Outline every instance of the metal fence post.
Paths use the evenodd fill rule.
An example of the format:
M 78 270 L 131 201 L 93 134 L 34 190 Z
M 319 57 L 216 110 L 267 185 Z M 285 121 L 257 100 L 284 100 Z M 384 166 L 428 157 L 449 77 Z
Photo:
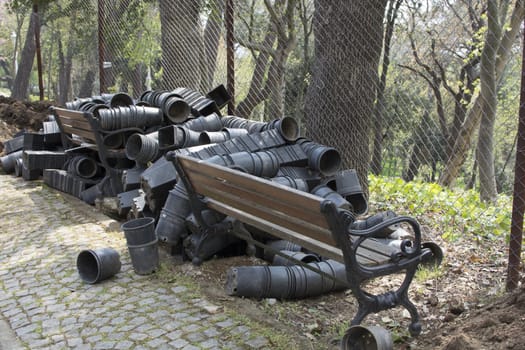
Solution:
M 227 65 L 227 90 L 231 97 L 230 103 L 229 101 L 228 105 L 228 115 L 235 115 L 235 81 L 234 42 L 234 5 L 233 0 L 226 0 L 225 22 L 226 30 L 226 47 L 227 53 L 226 57 Z
M 106 92 L 106 85 L 104 67 L 105 48 L 104 35 L 104 22 L 105 18 L 104 9 L 104 5 L 105 5 L 103 0 L 98 0 L 98 60 L 100 93 Z
M 521 255 L 523 234 L 523 225 L 525 206 L 525 45 L 522 50 L 522 69 L 518 132 L 518 136 L 516 154 L 515 173 L 513 197 L 513 201 L 512 218 L 510 234 L 508 266 L 506 288 L 508 292 L 518 287 L 521 259 Z M 524 34 L 524 45 L 525 43 L 525 32 Z

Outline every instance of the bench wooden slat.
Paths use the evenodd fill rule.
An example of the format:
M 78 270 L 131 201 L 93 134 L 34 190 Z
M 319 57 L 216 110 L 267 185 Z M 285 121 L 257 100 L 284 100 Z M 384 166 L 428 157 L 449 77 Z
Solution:
M 199 161 L 195 159 L 188 161 L 183 156 L 178 158 L 186 170 L 186 174 L 191 177 L 193 172 L 207 174 L 224 179 L 226 181 L 236 183 L 246 188 L 251 188 L 254 192 L 263 193 L 267 193 L 269 189 L 268 185 L 278 187 L 280 191 L 273 191 L 272 195 L 277 200 L 288 202 L 292 202 L 296 204 L 297 208 L 315 208 L 319 209 L 323 199 L 317 196 L 278 184 L 262 178 L 258 178 L 251 175 L 229 169 L 225 167 L 203 161 Z
M 331 235 L 326 218 L 320 211 L 320 204 L 315 209 L 311 208 L 301 207 L 298 203 L 279 200 L 272 196 L 274 192 L 281 190 L 275 188 L 270 190 L 270 187 L 265 193 L 255 192 L 250 188 L 242 188 L 232 183 L 215 179 L 205 174 L 197 173 L 192 173 L 189 178 L 197 193 L 211 196 L 215 198 L 225 195 L 242 198 L 243 205 L 250 206 L 266 207 L 273 211 L 287 213 L 287 217 L 294 217 L 309 223 L 309 226 L 314 226 L 313 229 L 325 231 L 331 239 Z
M 365 240 L 357 251 L 357 254 L 360 254 L 360 249 L 366 249 L 366 254 L 378 256 L 375 260 L 386 260 L 390 259 L 392 253 L 400 251 L 398 248 L 392 247 L 380 242 L 373 238 L 368 238 L 370 239 Z
M 81 129 L 70 126 L 71 125 L 62 124 L 65 133 L 74 134 L 80 136 L 84 138 L 92 141 L 96 141 L 96 137 L 94 135 L 92 131 L 88 130 Z
M 304 235 L 309 236 L 317 240 L 330 245 L 335 246 L 335 244 L 330 231 L 311 224 L 270 208 L 258 205 L 253 202 L 240 200 L 239 197 L 212 187 L 207 186 L 205 187 L 199 187 L 198 192 L 212 199 L 223 202 L 231 207 L 240 208 L 245 212 L 270 222 L 273 222 L 280 226 L 296 232 L 300 232 Z
M 383 244 L 381 247 L 386 248 L 381 251 L 376 250 L 378 242 L 373 243 L 367 238 L 362 244 L 356 251 L 356 256 L 366 258 L 372 261 L 374 265 L 386 262 L 390 260 L 390 254 L 392 253 L 391 248 Z
M 265 221 L 260 218 L 230 206 L 222 202 L 209 198 L 205 199 L 208 207 L 235 218 L 243 222 L 256 227 L 278 238 L 295 242 L 306 248 L 316 252 L 324 256 L 344 263 L 343 255 L 340 249 L 309 237 L 299 234 L 284 227 L 279 226 L 271 222 Z
M 81 115 L 83 119 L 79 119 L 63 118 L 61 120 L 63 125 L 66 126 L 66 125 L 75 128 L 79 128 L 84 130 L 93 132 L 90 124 L 88 120 L 85 119 L 83 115 Z

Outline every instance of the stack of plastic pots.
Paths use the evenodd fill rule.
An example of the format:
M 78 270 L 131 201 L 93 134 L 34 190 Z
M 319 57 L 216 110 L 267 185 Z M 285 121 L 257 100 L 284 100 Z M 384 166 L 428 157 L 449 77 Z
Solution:
M 155 233 L 154 218 L 140 218 L 131 220 L 123 224 L 121 228 L 124 232 L 134 272 L 140 275 L 145 275 L 150 274 L 158 270 L 159 265 L 158 242 Z

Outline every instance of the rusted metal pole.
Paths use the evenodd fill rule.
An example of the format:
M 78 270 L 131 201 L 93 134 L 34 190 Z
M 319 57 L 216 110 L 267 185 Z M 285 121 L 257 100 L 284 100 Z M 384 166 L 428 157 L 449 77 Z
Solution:
M 228 105 L 228 115 L 235 115 L 235 78 L 234 45 L 234 5 L 233 0 L 226 0 L 225 22 L 226 30 L 226 50 L 227 52 L 226 56 L 227 66 L 227 90 L 231 97 L 231 99 Z
M 40 22 L 38 12 L 38 5 L 35 3 L 33 3 L 33 16 L 35 16 L 35 42 L 37 62 L 38 75 L 39 89 L 39 95 L 40 101 L 44 101 L 44 87 L 43 82 L 42 61 L 40 41 Z
M 98 55 L 99 77 L 99 84 L 100 88 L 99 89 L 101 94 L 106 92 L 106 84 L 104 68 L 105 49 L 104 32 L 104 22 L 105 18 L 104 5 L 104 0 L 98 0 Z
M 522 50 L 522 65 L 521 86 L 519 114 L 518 135 L 516 154 L 515 171 L 512 217 L 511 226 L 509 248 L 509 255 L 506 288 L 509 291 L 516 289 L 518 285 L 521 260 L 522 243 L 523 235 L 523 226 L 525 206 L 525 45 Z M 525 43 L 525 31 L 523 41 Z

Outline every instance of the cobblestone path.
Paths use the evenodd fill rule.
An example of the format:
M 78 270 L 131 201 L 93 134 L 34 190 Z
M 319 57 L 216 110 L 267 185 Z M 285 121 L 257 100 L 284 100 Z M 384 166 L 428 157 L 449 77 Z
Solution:
M 118 224 L 91 207 L 48 188 L 40 182 L 29 182 L 7 175 L 0 175 L 0 311 L 21 344 L 10 344 L 9 348 L 46 349 L 186 349 L 269 349 L 271 342 L 226 313 L 183 283 L 165 283 L 157 275 L 139 276 L 133 272 L 123 234 L 118 229 Z M 122 270 L 115 277 L 91 286 L 80 281 L 76 268 L 76 257 L 81 250 L 112 246 L 121 254 Z

